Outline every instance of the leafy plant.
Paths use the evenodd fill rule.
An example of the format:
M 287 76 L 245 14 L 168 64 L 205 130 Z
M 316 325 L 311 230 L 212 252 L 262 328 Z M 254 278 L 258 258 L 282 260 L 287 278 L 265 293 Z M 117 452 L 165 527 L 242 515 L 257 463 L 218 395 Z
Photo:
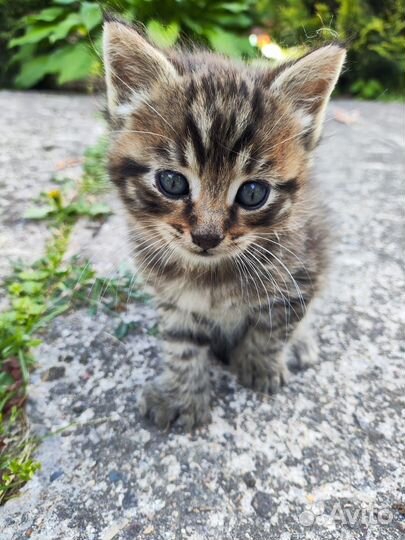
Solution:
M 112 10 L 126 19 L 143 23 L 149 38 L 163 48 L 179 42 L 196 42 L 228 55 L 253 57 L 260 52 L 249 44 L 247 36 L 252 30 L 263 32 L 267 40 L 274 41 L 284 47 L 286 56 L 291 56 L 294 51 L 287 48 L 303 44 L 310 46 L 336 39 L 347 42 L 349 46 L 348 68 L 338 84 L 342 91 L 369 98 L 403 94 L 404 88 L 405 50 L 405 0 L 387 0 L 383 2 L 372 0 L 287 0 L 280 2 L 273 0 L 240 0 L 232 1 L 210 0 L 96 0 L 53 0 L 49 2 L 38 0 L 21 0 L 11 3 L 0 0 L 0 41 L 8 42 L 9 51 L 13 53 L 10 62 L 3 61 L 1 71 L 7 64 L 9 76 L 16 71 L 14 86 L 21 88 L 29 88 L 43 82 L 48 85 L 85 82 L 91 90 L 101 76 L 101 40 L 102 10 Z M 2 20 L 11 22 L 2 28 Z M 21 8 L 9 8 L 8 3 Z M 25 14 L 21 19 L 15 18 L 21 13 Z
M 14 494 L 35 472 L 39 468 L 39 464 L 30 458 L 38 442 L 29 435 L 23 411 L 29 374 L 35 363 L 33 352 L 41 343 L 41 333 L 50 321 L 73 309 L 86 306 L 93 315 L 101 308 L 111 314 L 121 313 L 129 301 L 143 302 L 148 298 L 140 290 L 132 274 L 123 273 L 112 279 L 97 277 L 89 262 L 81 262 L 77 257 L 69 261 L 63 261 L 68 243 L 70 227 L 63 226 L 56 230 L 44 256 L 30 266 L 18 265 L 6 283 L 10 307 L 0 315 L 0 503 Z M 120 322 L 117 327 L 116 334 L 121 339 L 135 327 Z
M 29 209 L 25 214 L 25 219 L 39 220 L 52 218 L 55 221 L 62 223 L 69 223 L 76 220 L 79 217 L 87 217 L 96 218 L 111 214 L 110 208 L 105 203 L 88 201 L 85 197 L 79 195 L 71 200 L 66 202 L 60 189 L 56 189 L 42 195 L 41 199 L 44 204 L 41 206 L 36 206 Z
M 37 445 L 37 441 L 29 435 L 25 420 L 23 409 L 13 406 L 9 415 L 0 414 L 0 504 L 4 503 L 8 499 L 16 494 L 21 487 L 31 478 L 40 467 L 39 463 L 32 459 L 32 454 Z
M 13 273 L 3 284 L 7 295 L 7 307 L 0 315 L 0 504 L 15 494 L 24 483 L 31 478 L 40 465 L 31 458 L 38 442 L 31 437 L 24 414 L 24 406 L 29 375 L 35 364 L 33 352 L 41 343 L 42 332 L 49 322 L 70 310 L 86 306 L 94 315 L 100 308 L 111 314 L 121 313 L 130 301 L 144 302 L 148 297 L 139 290 L 138 284 L 131 273 L 124 272 L 110 280 L 97 276 L 90 263 L 75 257 L 69 261 L 65 260 L 70 234 L 74 225 L 81 216 L 97 217 L 106 213 L 107 209 L 93 197 L 105 188 L 105 140 L 86 152 L 83 179 L 78 186 L 66 181 L 66 192 L 70 198 L 66 199 L 63 191 L 57 189 L 43 196 L 47 202 L 47 206 L 31 209 L 31 218 L 47 219 L 53 228 L 53 234 L 42 257 L 30 265 L 16 264 Z M 120 323 L 115 331 L 121 338 L 134 328 L 130 325 L 124 326 Z
M 273 38 L 284 47 L 291 47 L 303 42 L 309 46 L 316 46 L 326 39 L 346 42 L 349 50 L 347 66 L 339 83 L 340 91 L 350 93 L 367 99 L 381 97 L 386 91 L 396 96 L 404 93 L 405 49 L 405 0 L 387 0 L 383 2 L 372 0 L 325 0 L 321 1 L 301 0 L 286 0 L 280 3 L 273 0 L 261 0 L 257 6 L 262 18 L 268 21 L 269 31 Z
M 24 217 L 33 220 L 41 220 L 46 219 L 59 224 L 75 223 L 79 217 L 100 218 L 110 215 L 111 211 L 108 205 L 96 199 L 98 195 L 109 188 L 106 166 L 107 138 L 101 138 L 97 144 L 87 149 L 84 156 L 83 173 L 79 186 L 68 179 L 54 179 L 58 184 L 62 184 L 61 187 L 41 194 L 38 201 L 40 204 L 28 209 Z
M 9 61 L 10 56 L 8 46 L 9 41 L 13 38 L 20 21 L 22 17 L 31 12 L 37 12 L 47 6 L 50 0 L 20 0 L 16 1 L 4 0 L 0 0 L 0 88 L 10 82 L 10 78 L 14 73 L 10 70 Z
M 235 56 L 254 54 L 254 49 L 250 46 L 246 33 L 256 21 L 253 0 L 237 0 L 232 2 L 213 0 L 200 0 L 196 2 L 189 0 L 122 0 L 115 2 L 102 1 L 52 0 L 50 6 L 35 13 L 27 15 L 20 20 L 15 29 L 15 36 L 9 42 L 9 47 L 18 51 L 11 57 L 11 66 L 19 66 L 19 71 L 13 83 L 19 88 L 30 88 L 47 76 L 54 76 L 58 85 L 90 78 L 101 74 L 101 28 L 104 9 L 112 9 L 131 21 L 136 20 L 144 23 L 148 35 L 158 46 L 165 47 L 172 45 L 180 39 L 196 41 L 210 46 L 218 51 Z

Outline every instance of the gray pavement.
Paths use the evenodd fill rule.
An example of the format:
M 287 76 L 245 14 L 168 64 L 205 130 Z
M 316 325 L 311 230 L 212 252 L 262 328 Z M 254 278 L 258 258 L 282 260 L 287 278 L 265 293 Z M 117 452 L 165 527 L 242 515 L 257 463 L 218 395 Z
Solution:
M 103 123 L 96 121 L 100 103 L 94 98 L 76 95 L 40 94 L 33 92 L 16 92 L 0 91 L 0 223 L 0 277 L 6 275 L 10 267 L 9 262 L 16 259 L 33 260 L 41 253 L 45 240 L 49 235 L 46 225 L 26 222 L 22 218 L 27 209 L 33 206 L 33 200 L 42 192 L 56 185 L 51 181 L 55 176 L 75 178 L 80 178 L 80 161 L 86 148 L 95 142 L 104 130 Z
M 398 540 L 405 537 L 405 456 L 404 281 L 403 260 L 404 230 L 401 182 L 404 177 L 404 111 L 402 105 L 340 101 L 331 103 L 324 137 L 315 157 L 315 175 L 329 205 L 335 232 L 335 256 L 328 289 L 316 306 L 314 323 L 319 332 L 320 354 L 317 364 L 293 376 L 289 385 L 274 397 L 259 396 L 239 386 L 232 376 L 217 366 L 211 367 L 214 382 L 213 423 L 191 434 L 161 433 L 138 416 L 137 401 L 142 383 L 160 367 L 159 341 L 151 330 L 156 322 L 153 306 L 132 306 L 120 317 L 137 323 L 135 330 L 120 343 L 113 335 L 118 321 L 102 313 L 92 318 L 85 310 L 57 320 L 48 331 L 45 342 L 37 352 L 38 365 L 30 386 L 29 416 L 34 432 L 43 435 L 63 427 L 61 434 L 45 438 L 36 455 L 43 468 L 24 488 L 20 496 L 0 508 L 1 540 L 134 540 L 207 540 L 338 540 Z M 2 198 L 4 205 L 0 237 L 8 239 L 22 256 L 30 245 L 33 226 L 38 228 L 37 239 L 42 239 L 45 231 L 20 219 L 29 198 L 51 182 L 55 161 L 79 155 L 103 128 L 93 117 L 98 104 L 92 97 L 0 93 L 0 105 L 5 111 L 0 120 L 2 151 Z M 113 268 L 125 258 L 125 229 L 119 216 L 99 234 L 92 236 L 86 223 L 77 228 L 72 249 L 89 254 L 100 269 Z M 345 118 L 343 113 L 359 112 L 357 121 L 349 125 L 335 120 Z M 28 115 L 43 119 L 41 127 L 33 128 Z

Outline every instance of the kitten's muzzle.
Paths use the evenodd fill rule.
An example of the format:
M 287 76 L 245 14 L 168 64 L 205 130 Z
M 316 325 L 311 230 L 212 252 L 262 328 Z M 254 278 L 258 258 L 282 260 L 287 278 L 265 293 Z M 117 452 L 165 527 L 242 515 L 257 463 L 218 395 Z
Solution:
M 222 241 L 225 237 L 218 234 L 204 234 L 192 233 L 191 235 L 193 243 L 205 251 L 212 249 L 218 246 Z

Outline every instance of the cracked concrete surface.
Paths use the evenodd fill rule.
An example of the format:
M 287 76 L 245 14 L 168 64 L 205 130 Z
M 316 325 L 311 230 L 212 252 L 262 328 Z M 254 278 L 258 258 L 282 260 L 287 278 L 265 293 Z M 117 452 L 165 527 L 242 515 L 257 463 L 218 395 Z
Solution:
M 56 185 L 51 181 L 55 176 L 77 178 L 81 175 L 79 163 L 85 150 L 89 145 L 94 144 L 104 129 L 97 117 L 100 103 L 97 99 L 73 94 L 68 96 L 53 93 L 17 92 L 0 91 L 0 110 L 2 111 L 0 123 L 0 226 L 0 278 L 8 273 L 10 259 L 35 260 L 40 254 L 48 233 L 47 228 L 44 224 L 30 223 L 23 220 L 23 215 L 40 193 Z
M 152 330 L 156 322 L 153 305 L 131 305 L 121 318 L 135 323 L 135 330 L 120 343 L 113 335 L 118 321 L 102 313 L 92 318 L 85 310 L 54 321 L 37 355 L 38 365 L 30 386 L 29 417 L 35 432 L 41 436 L 65 427 L 59 434 L 44 439 L 36 456 L 43 468 L 16 498 L 0 509 L 1 540 L 134 540 L 199 540 L 400 539 L 405 537 L 405 428 L 404 407 L 405 385 L 404 353 L 403 266 L 404 225 L 401 210 L 401 181 L 404 177 L 403 106 L 396 104 L 337 101 L 330 105 L 324 138 L 315 157 L 315 174 L 330 209 L 335 231 L 335 256 L 328 289 L 316 306 L 314 323 L 318 331 L 320 354 L 317 364 L 293 376 L 290 384 L 274 397 L 259 396 L 237 385 L 233 377 L 218 366 L 211 366 L 214 383 L 213 422 L 192 434 L 160 433 L 140 417 L 136 406 L 141 386 L 160 366 L 159 341 Z M 65 159 L 82 151 L 102 129 L 94 119 L 95 98 L 0 93 L 0 100 L 8 109 L 0 124 L 6 155 L 2 158 L 5 208 L 1 229 L 2 237 L 12 235 L 13 245 L 22 255 L 30 244 L 31 225 L 20 219 L 26 201 L 51 180 L 55 159 Z M 103 246 L 125 238 L 119 215 L 114 226 L 109 225 L 94 237 L 83 224 L 76 233 L 74 249 L 89 254 L 102 269 L 126 257 L 125 250 L 103 253 Z M 347 111 L 359 110 L 359 120 L 349 126 L 334 120 L 337 109 Z M 39 110 L 44 116 L 42 129 L 31 128 L 26 116 Z M 45 147 L 48 143 L 57 146 L 57 154 L 51 160 Z M 22 181 L 23 194 L 14 189 Z M 30 182 L 23 180 L 31 169 Z M 38 239 L 45 233 L 39 226 Z

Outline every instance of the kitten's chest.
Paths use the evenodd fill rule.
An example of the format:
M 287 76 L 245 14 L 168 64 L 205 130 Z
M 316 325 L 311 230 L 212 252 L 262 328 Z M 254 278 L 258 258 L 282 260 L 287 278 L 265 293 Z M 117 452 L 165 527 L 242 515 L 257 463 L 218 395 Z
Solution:
M 229 325 L 232 326 L 237 322 L 246 317 L 248 313 L 247 308 L 238 296 L 233 294 L 228 290 L 224 290 L 220 288 L 209 288 L 205 289 L 189 287 L 183 287 L 179 284 L 175 287 L 159 291 L 159 297 L 168 303 L 174 304 L 182 311 L 191 315 L 200 316 L 224 327 Z

